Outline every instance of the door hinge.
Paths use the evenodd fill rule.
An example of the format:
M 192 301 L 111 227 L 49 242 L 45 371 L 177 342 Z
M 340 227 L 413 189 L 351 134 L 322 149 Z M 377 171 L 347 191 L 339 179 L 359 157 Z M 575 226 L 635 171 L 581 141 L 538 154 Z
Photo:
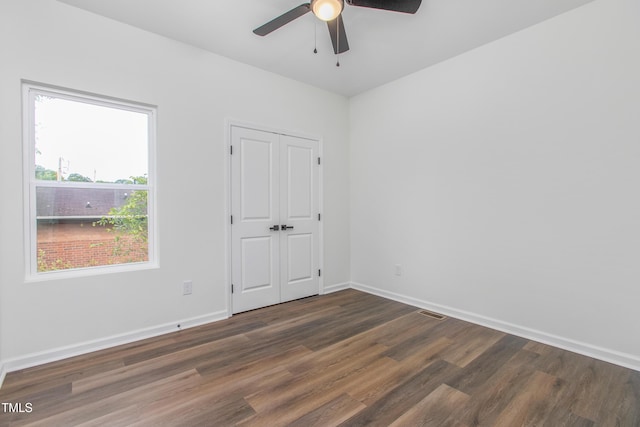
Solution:
M 321 271 L 319 268 L 318 272 L 318 276 L 321 277 Z
M 235 285 L 231 284 L 231 292 L 233 295 L 234 291 L 234 286 Z
M 233 146 L 230 146 L 230 155 L 233 155 Z
M 322 220 L 321 219 L 321 215 L 322 214 L 318 213 L 318 221 Z
M 233 226 L 233 217 L 231 214 L 230 218 L 230 222 Z
M 318 157 L 318 165 L 322 164 L 321 163 L 321 159 L 322 158 Z

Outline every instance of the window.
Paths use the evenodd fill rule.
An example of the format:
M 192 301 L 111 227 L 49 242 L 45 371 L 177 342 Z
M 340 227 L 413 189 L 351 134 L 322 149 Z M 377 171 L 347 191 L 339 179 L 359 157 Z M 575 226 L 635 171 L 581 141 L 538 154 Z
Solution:
M 151 266 L 155 264 L 154 231 L 154 149 L 155 109 L 147 106 L 29 84 L 24 84 L 25 140 L 25 185 L 28 196 L 25 208 L 29 222 L 27 229 L 28 273 L 30 277 L 58 274 L 62 271 L 102 272 Z

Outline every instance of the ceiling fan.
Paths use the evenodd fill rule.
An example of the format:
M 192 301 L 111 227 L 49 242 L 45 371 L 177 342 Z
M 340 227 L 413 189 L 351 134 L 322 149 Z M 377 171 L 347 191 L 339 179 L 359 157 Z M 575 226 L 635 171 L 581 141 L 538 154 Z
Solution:
M 349 50 L 344 24 L 341 15 L 344 5 L 344 0 L 311 0 L 310 3 L 304 3 L 294 8 L 261 26 L 252 31 L 259 36 L 264 36 L 300 17 L 311 11 L 317 17 L 327 23 L 335 54 L 343 53 Z M 412 14 L 416 13 L 421 4 L 421 0 L 345 0 L 351 6 L 365 7 Z

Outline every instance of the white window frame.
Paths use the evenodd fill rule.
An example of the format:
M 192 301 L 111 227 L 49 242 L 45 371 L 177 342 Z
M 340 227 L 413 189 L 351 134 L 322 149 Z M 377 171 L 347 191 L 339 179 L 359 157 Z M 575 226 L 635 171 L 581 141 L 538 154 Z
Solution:
M 24 181 L 25 261 L 25 281 L 29 282 L 56 279 L 98 275 L 121 272 L 159 268 L 157 243 L 158 239 L 156 197 L 156 122 L 157 110 L 155 106 L 98 95 L 30 82 L 22 81 L 23 103 L 23 143 Z M 35 95 L 42 95 L 84 103 L 146 114 L 148 118 L 148 173 L 146 185 L 128 184 L 65 182 L 64 188 L 87 188 L 144 190 L 148 191 L 147 198 L 148 220 L 148 261 L 132 263 L 127 263 L 41 272 L 37 271 L 37 238 L 36 187 L 58 187 L 62 185 L 54 181 L 35 180 L 35 160 L 36 148 L 35 139 Z

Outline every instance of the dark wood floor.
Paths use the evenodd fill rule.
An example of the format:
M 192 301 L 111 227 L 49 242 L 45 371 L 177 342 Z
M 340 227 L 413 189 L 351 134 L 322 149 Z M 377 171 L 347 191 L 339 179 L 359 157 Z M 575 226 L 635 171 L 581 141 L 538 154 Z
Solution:
M 270 426 L 287 425 L 312 426 L 423 426 L 640 426 L 640 373 L 451 318 L 440 321 L 422 315 L 417 308 L 351 290 L 310 298 L 237 315 L 228 320 L 9 374 L 0 392 L 0 402 L 32 403 L 32 413 L 0 413 L 0 425 L 87 426 Z

